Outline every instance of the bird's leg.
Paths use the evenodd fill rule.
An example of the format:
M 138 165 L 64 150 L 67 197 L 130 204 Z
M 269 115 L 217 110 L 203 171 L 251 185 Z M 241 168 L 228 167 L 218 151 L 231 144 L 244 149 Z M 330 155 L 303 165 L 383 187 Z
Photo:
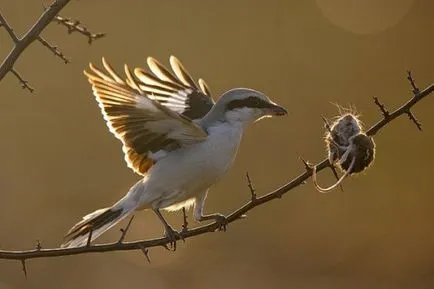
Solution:
M 174 252 L 176 249 L 176 242 L 178 239 L 182 239 L 182 238 L 181 234 L 174 230 L 168 223 L 164 218 L 159 209 L 153 209 L 153 210 L 163 224 L 165 228 L 165 232 L 164 235 L 170 240 L 170 244 L 171 248 L 173 248 Z
M 200 196 L 196 198 L 196 200 L 193 214 L 196 221 L 200 222 L 210 220 L 214 220 L 219 226 L 219 230 L 221 230 L 226 231 L 227 227 L 227 220 L 225 216 L 219 213 L 205 215 L 203 212 L 205 200 L 207 195 L 207 191 Z

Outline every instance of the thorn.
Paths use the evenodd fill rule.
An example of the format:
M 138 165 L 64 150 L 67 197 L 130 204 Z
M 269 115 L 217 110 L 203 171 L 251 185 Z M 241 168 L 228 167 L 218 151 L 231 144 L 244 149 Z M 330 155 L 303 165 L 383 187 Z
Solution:
M 134 218 L 134 215 L 132 215 L 129 220 L 126 227 L 124 228 L 126 229 L 122 228 L 120 229 L 121 233 L 121 236 L 119 240 L 118 239 L 118 243 L 122 243 L 124 240 L 127 233 Z
M 41 244 L 39 240 L 37 240 L 36 249 L 38 251 L 40 251 L 42 248 Z
M 145 256 L 149 264 L 151 263 L 151 261 L 149 255 L 149 250 L 145 247 L 143 245 L 139 245 L 139 246 L 141 250 Z
M 91 246 L 92 237 L 93 229 L 94 228 L 90 227 L 89 235 L 88 237 L 86 246 L 89 247 Z
M 183 217 L 183 221 L 182 228 L 181 232 L 183 233 L 188 231 L 188 221 L 185 207 L 182 208 Z M 185 242 L 184 238 L 183 241 Z
M 22 270 L 25 276 L 26 281 L 27 279 L 27 272 L 25 260 L 27 259 L 22 259 L 21 262 L 22 266 Z
M 251 201 L 253 202 L 257 199 L 256 190 L 252 182 L 248 172 L 246 172 L 246 177 L 248 185 L 249 191 L 250 189 L 251 197 Z
M 419 122 L 411 111 L 412 110 L 408 110 L 407 112 L 406 110 L 406 113 L 411 121 L 416 125 L 420 132 L 421 130 L 422 132 L 422 124 Z
M 335 176 L 336 180 L 339 180 L 339 177 L 336 170 L 335 166 L 331 163 L 329 161 L 329 166 L 332 171 L 333 175 Z M 339 184 L 340 189 L 343 193 L 344 192 L 343 185 L 341 184 Z
M 415 82 L 415 79 L 414 79 L 411 71 L 409 70 L 407 70 L 407 78 L 410 83 L 412 90 L 413 94 L 416 95 L 420 92 L 420 90 L 417 86 Z
M 312 168 L 308 161 L 306 161 L 302 158 L 304 157 L 299 156 L 299 158 L 303 163 L 306 171 L 310 174 L 312 172 Z
M 19 81 L 22 88 L 22 89 L 26 89 L 33 94 L 34 88 L 29 85 L 28 82 L 29 81 L 24 80 L 18 72 L 13 68 L 9 71 L 11 72 L 16 76 Z
M 161 244 L 162 247 L 169 251 L 172 251 L 172 249 L 170 249 L 167 243 L 163 243 L 165 244 Z
M 377 97 L 373 97 L 374 101 L 374 102 L 379 108 L 383 115 L 385 119 L 388 119 L 390 115 L 390 114 L 385 107 L 384 104 L 381 103 Z
M 321 117 L 324 123 L 324 127 L 326 128 L 330 135 L 330 140 L 333 144 L 335 146 L 338 148 L 340 147 L 336 142 L 334 139 L 334 133 L 333 133 L 329 123 L 327 119 L 323 116 L 321 114 Z M 341 109 L 341 108 L 338 104 L 334 104 L 339 108 L 339 114 L 342 114 Z M 312 169 L 311 166 L 310 168 Z
M 54 55 L 58 57 L 63 60 L 65 64 L 71 63 L 70 62 L 65 56 L 58 48 L 57 46 L 52 45 L 45 40 L 45 39 L 40 36 L 36 39 L 44 46 L 47 47 L 50 51 L 54 53 Z
M 321 116 L 321 117 L 324 123 L 324 126 L 328 131 L 329 132 L 331 133 L 332 132 L 331 129 L 330 125 L 327 119 L 322 115 Z

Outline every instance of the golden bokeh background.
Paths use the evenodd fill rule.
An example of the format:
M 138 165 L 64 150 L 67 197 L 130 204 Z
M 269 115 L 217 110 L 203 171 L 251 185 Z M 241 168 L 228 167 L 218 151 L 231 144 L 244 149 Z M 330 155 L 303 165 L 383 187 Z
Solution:
M 89 46 L 85 38 L 77 34 L 68 35 L 63 27 L 52 23 L 43 34 L 46 39 L 58 45 L 73 63 L 66 65 L 36 42 L 26 50 L 15 66 L 36 89 L 34 95 L 21 90 L 14 76 L 9 74 L 0 84 L 0 160 L 0 249 L 32 249 L 39 238 L 45 248 L 58 246 L 64 233 L 83 215 L 117 201 L 138 178 L 125 165 L 118 141 L 108 132 L 82 72 L 89 61 L 98 62 L 104 54 L 115 67 L 121 68 L 124 61 L 132 67 L 145 65 L 145 56 L 152 55 L 167 64 L 170 53 L 178 56 L 194 76 L 206 79 L 215 96 L 233 87 L 245 86 L 263 91 L 290 111 L 289 117 L 263 120 L 247 130 L 234 166 L 224 179 L 213 188 L 206 206 L 206 211 L 228 213 L 250 197 L 244 178 L 245 170 L 250 172 L 259 193 L 264 193 L 286 182 L 304 171 L 298 156 L 317 162 L 325 157 L 321 114 L 332 117 L 338 112 L 331 102 L 356 106 L 367 127 L 379 119 L 380 114 L 372 102 L 372 96 L 379 96 L 391 110 L 412 96 L 405 75 L 407 69 L 412 69 L 421 88 L 434 81 L 433 0 L 362 1 L 247 1 L 115 1 L 94 0 L 90 1 L 72 1 L 60 14 L 80 19 L 91 31 L 108 33 L 106 37 Z M 365 174 L 345 181 L 345 192 L 335 191 L 326 195 L 314 191 L 311 182 L 288 193 L 284 198 L 253 210 L 246 219 L 230 225 L 228 232 L 203 235 L 180 243 L 176 253 L 159 248 L 150 249 L 151 264 L 138 252 L 121 252 L 32 260 L 27 263 L 29 278 L 25 280 L 19 262 L 0 260 L 0 288 L 64 289 L 89 288 L 201 288 L 334 288 L 434 288 L 434 194 L 432 186 L 434 133 L 433 97 L 429 96 L 414 109 L 425 130 L 422 134 L 404 116 L 395 121 L 376 136 L 377 156 L 374 165 Z M 32 0 L 0 0 L 0 10 L 19 34 L 23 33 L 40 16 L 44 2 Z M 151 212 L 137 213 L 128 240 L 159 236 L 162 232 L 161 224 Z M 0 58 L 5 57 L 12 45 L 6 32 L 0 28 Z M 114 228 L 97 241 L 104 242 L 116 240 L 120 232 Z M 169 221 L 180 228 L 182 213 L 168 214 Z M 329 171 L 320 175 L 322 185 L 334 181 Z

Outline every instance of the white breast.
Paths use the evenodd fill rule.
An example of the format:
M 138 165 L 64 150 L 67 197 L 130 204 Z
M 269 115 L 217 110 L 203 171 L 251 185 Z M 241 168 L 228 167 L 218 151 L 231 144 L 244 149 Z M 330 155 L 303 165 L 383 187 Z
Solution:
M 220 179 L 233 163 L 243 132 L 243 127 L 240 125 L 235 125 L 224 122 L 221 122 L 207 129 L 208 137 L 202 142 L 169 153 L 155 164 L 149 172 L 146 187 L 146 192 L 142 193 L 141 199 L 143 203 L 152 202 L 153 204 L 157 203 L 163 207 L 170 206 L 174 204 L 196 196 L 202 193 Z
M 222 123 L 219 123 L 214 126 L 208 128 L 209 137 L 203 144 L 204 150 L 208 151 L 209 156 L 206 161 L 206 164 L 211 171 L 216 171 L 216 173 L 223 174 L 232 164 L 236 155 L 241 139 L 243 131 L 243 127 L 241 125 L 235 125 L 226 122 Z

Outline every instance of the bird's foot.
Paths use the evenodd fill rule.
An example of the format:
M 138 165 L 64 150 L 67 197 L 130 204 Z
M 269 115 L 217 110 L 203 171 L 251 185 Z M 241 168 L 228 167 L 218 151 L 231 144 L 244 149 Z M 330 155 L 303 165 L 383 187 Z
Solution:
M 216 229 L 217 229 L 220 231 L 226 231 L 228 222 L 226 217 L 223 215 L 219 213 L 214 213 L 216 214 L 202 215 L 196 218 L 196 220 L 199 221 L 199 222 L 212 220 L 218 225 Z
M 170 246 L 166 247 L 166 248 L 173 251 L 176 251 L 177 245 L 177 240 L 184 240 L 182 234 L 173 229 L 171 226 L 167 226 L 165 229 L 164 236 L 168 239 L 170 243 L 167 244 Z
M 228 225 L 227 219 L 224 215 L 217 213 L 218 214 L 213 214 L 212 216 L 215 221 L 216 224 L 218 224 L 218 230 L 226 232 L 227 228 L 227 223 Z

